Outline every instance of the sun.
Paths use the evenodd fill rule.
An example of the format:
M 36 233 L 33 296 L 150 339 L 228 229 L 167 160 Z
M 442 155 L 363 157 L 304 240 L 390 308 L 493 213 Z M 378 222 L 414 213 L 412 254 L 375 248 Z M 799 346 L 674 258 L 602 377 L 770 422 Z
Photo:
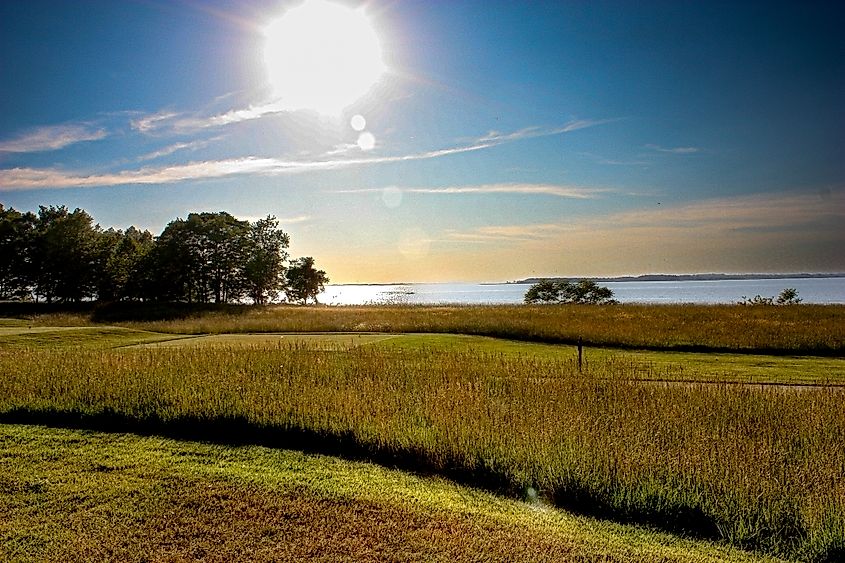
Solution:
M 323 0 L 307 0 L 302 4 L 290 9 L 266 27 L 264 58 L 270 84 L 283 104 L 294 109 L 312 109 L 324 114 L 338 114 L 369 91 L 385 71 L 379 37 L 362 8 L 355 9 Z

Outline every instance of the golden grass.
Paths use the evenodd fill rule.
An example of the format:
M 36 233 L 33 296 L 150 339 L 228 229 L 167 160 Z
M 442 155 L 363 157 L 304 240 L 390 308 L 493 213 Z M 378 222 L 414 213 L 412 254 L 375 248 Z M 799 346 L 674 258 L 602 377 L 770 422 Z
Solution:
M 845 305 L 806 305 L 782 307 L 752 307 L 733 305 L 623 305 L 601 306 L 568 305 L 520 306 L 397 306 L 305 307 L 285 306 L 229 308 L 222 312 L 208 312 L 191 317 L 174 320 L 126 323 L 132 327 L 153 331 L 191 334 L 210 333 L 281 332 L 340 332 L 447 333 L 481 335 L 532 341 L 574 343 L 580 338 L 591 345 L 662 349 L 785 352 L 841 355 L 845 349 Z M 42 319 L 45 324 L 55 323 L 49 316 Z
M 441 473 L 519 495 L 539 495 L 550 502 L 588 512 L 719 537 L 739 546 L 805 559 L 834 558 L 842 554 L 845 544 L 845 391 L 833 389 L 794 391 L 718 386 L 636 384 L 630 381 L 633 369 L 640 375 L 650 367 L 609 360 L 589 363 L 589 373 L 579 374 L 575 362 L 553 362 L 480 353 L 362 348 L 333 352 L 281 346 L 273 348 L 148 349 L 113 351 L 0 351 L 0 410 L 6 418 L 62 415 L 58 419 L 127 424 L 161 430 L 173 428 L 209 438 L 221 433 L 231 440 L 247 437 L 363 455 Z

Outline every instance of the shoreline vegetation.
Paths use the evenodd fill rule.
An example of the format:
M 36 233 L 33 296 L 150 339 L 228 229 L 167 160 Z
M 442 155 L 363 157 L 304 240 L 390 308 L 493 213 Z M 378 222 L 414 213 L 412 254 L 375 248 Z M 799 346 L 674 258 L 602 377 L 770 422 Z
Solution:
M 845 355 L 845 305 L 796 305 L 785 307 L 734 305 L 649 305 L 627 304 L 601 305 L 560 304 L 548 305 L 421 305 L 335 306 L 168 304 L 127 302 L 108 304 L 83 303 L 74 305 L 51 306 L 41 303 L 0 303 L 0 316 L 23 319 L 41 326 L 109 324 L 156 332 L 191 334 L 288 332 L 331 332 L 446 333 L 496 337 L 531 342 L 584 345 L 628 349 L 705 352 L 761 353 L 775 355 L 813 355 L 839 357 Z

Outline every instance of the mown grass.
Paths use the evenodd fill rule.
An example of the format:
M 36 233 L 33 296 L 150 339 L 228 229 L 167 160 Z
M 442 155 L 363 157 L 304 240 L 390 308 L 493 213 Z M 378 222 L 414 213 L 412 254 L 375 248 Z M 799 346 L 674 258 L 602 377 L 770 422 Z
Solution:
M 763 559 L 713 543 L 689 541 L 640 528 L 612 524 L 497 497 L 434 478 L 425 478 L 368 464 L 253 446 L 237 448 L 148 437 L 29 426 L 0 425 L 0 560 L 33 562 L 250 561 L 298 562 L 303 561 L 554 561 L 558 562 L 755 561 Z
M 27 325 L 9 326 L 0 325 L 0 345 L 5 347 L 50 349 L 83 347 L 94 348 L 107 348 L 176 340 L 181 337 L 170 334 L 156 333 L 119 327 L 54 326 L 31 326 Z
M 0 411 L 4 420 L 46 420 L 67 424 L 112 425 L 214 439 L 257 441 L 359 456 L 437 473 L 518 496 L 539 496 L 552 504 L 625 521 L 647 523 L 690 534 L 720 538 L 740 547 L 807 560 L 837 560 L 845 555 L 845 435 L 845 390 L 829 389 L 790 391 L 722 386 L 657 385 L 632 382 L 632 371 L 649 368 L 609 359 L 589 363 L 587 373 L 579 374 L 574 360 L 561 362 L 469 352 L 446 352 L 421 349 L 393 351 L 364 346 L 336 352 L 279 346 L 272 348 L 175 348 L 123 350 L 0 350 Z

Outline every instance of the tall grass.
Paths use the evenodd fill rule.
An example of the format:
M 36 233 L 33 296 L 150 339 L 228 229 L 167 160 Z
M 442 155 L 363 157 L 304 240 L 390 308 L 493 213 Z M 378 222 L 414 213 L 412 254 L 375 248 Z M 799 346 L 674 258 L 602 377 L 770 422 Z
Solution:
M 551 362 L 466 352 L 444 354 L 423 350 L 400 352 L 363 347 L 346 352 L 309 350 L 293 346 L 261 349 L 149 349 L 113 351 L 0 351 L 0 418 L 7 420 L 60 415 L 85 421 L 118 422 L 162 430 L 188 427 L 207 438 L 229 429 L 288 444 L 298 436 L 299 444 L 334 444 L 334 448 L 437 472 L 522 495 L 589 512 L 723 538 L 736 545 L 800 559 L 833 560 L 845 554 L 845 391 L 830 389 L 788 391 L 746 387 L 638 384 L 629 380 L 633 370 L 648 369 L 628 362 L 593 362 L 580 375 L 575 362 Z
M 283 332 L 398 332 L 459 333 L 546 342 L 574 343 L 580 338 L 593 345 L 664 349 L 807 353 L 840 355 L 845 353 L 845 306 L 806 305 L 785 307 L 747 307 L 735 305 L 635 305 L 589 306 L 580 305 L 521 306 L 393 306 L 309 307 L 279 306 L 206 313 L 193 317 L 160 321 L 129 322 L 130 326 L 156 331 L 180 333 Z M 111 320 L 127 319 L 118 315 Z

